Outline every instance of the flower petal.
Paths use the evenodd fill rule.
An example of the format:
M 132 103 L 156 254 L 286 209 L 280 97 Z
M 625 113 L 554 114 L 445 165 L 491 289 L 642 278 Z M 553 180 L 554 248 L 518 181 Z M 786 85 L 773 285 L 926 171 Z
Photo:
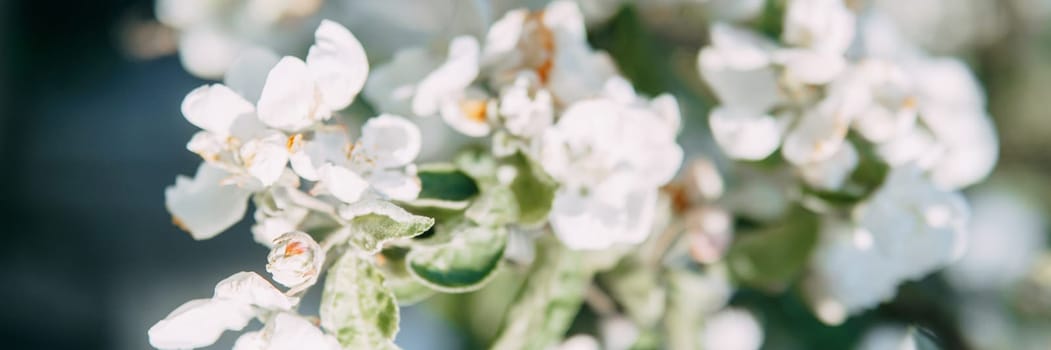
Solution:
M 215 343 L 224 331 L 231 330 L 242 330 L 254 318 L 255 314 L 250 306 L 229 300 L 199 299 L 187 302 L 170 313 L 167 317 L 151 327 L 148 332 L 150 344 L 154 347 L 160 349 L 190 349 L 204 347 Z
M 458 98 L 463 92 L 477 77 L 479 70 L 479 45 L 476 39 L 470 36 L 456 37 L 450 44 L 448 58 L 443 64 L 425 78 L 417 85 L 416 92 L 412 102 L 412 108 L 414 113 L 420 116 L 430 116 L 438 113 L 443 101 Z
M 278 314 L 268 324 L 265 332 L 269 333 L 267 350 L 297 350 L 302 349 L 335 350 L 341 349 L 340 345 L 334 336 L 326 334 L 311 322 L 303 317 L 290 313 L 283 312 Z
M 299 300 L 288 297 L 260 275 L 253 272 L 239 272 L 219 282 L 215 288 L 213 299 L 220 300 L 226 300 L 247 305 L 252 305 L 269 310 L 291 310 Z
M 443 101 L 441 105 L 441 115 L 443 119 L 449 126 L 465 135 L 475 137 L 480 137 L 488 135 L 492 129 L 489 123 L 489 118 L 493 109 L 487 94 L 482 90 L 474 88 L 468 88 L 460 99 L 452 99 Z
M 413 123 L 402 117 L 388 114 L 384 114 L 370 119 L 362 126 L 362 133 L 360 151 L 372 164 L 379 168 L 390 168 L 409 164 L 419 155 L 421 148 L 421 134 L 419 128 Z
M 362 46 L 355 36 L 343 26 L 330 20 L 323 20 L 315 33 L 316 44 L 311 46 L 306 61 L 307 66 L 323 98 L 326 108 L 333 111 L 344 109 L 351 104 L 364 85 L 369 71 L 368 59 Z
M 208 163 L 202 163 L 193 179 L 182 176 L 177 177 L 175 185 L 168 187 L 165 191 L 165 204 L 177 225 L 189 232 L 194 239 L 201 240 L 213 237 L 241 220 L 247 209 L 247 200 L 251 193 L 234 185 L 222 183 L 230 174 Z
M 294 131 L 308 127 L 317 121 L 327 119 L 331 112 L 327 107 L 320 104 L 321 96 L 306 64 L 298 58 L 287 56 L 279 61 L 269 72 L 258 103 L 258 117 L 264 123 L 275 128 Z
M 184 99 L 181 106 L 182 113 L 190 123 L 214 134 L 225 137 L 231 134 L 231 128 L 238 117 L 254 112 L 254 106 L 249 102 L 228 87 L 220 84 L 202 86 L 190 92 Z
M 281 176 L 285 169 L 289 159 L 289 155 L 286 146 L 286 138 L 283 134 L 276 133 L 261 139 L 255 139 L 245 143 L 239 151 L 243 164 L 247 169 L 248 173 L 258 180 L 265 187 L 274 184 Z
M 388 198 L 395 200 L 406 201 L 414 200 L 418 197 L 421 190 L 421 184 L 420 180 L 417 176 L 398 171 L 381 170 L 375 171 L 369 176 L 369 182 L 375 189 Z
M 759 114 L 753 114 L 746 111 L 727 107 L 716 107 L 709 116 L 709 125 L 714 138 L 722 150 L 731 158 L 749 160 L 760 160 L 766 158 L 779 147 L 783 131 L 777 120 L 769 115 Z
M 344 167 L 329 164 L 322 167 L 320 171 L 320 180 L 319 185 L 339 200 L 348 203 L 353 203 L 360 200 L 369 187 L 369 183 L 358 174 Z
M 859 159 L 857 152 L 851 143 L 847 142 L 834 154 L 829 158 L 819 162 L 802 165 L 799 167 L 803 180 L 811 186 L 819 189 L 830 190 L 835 190 L 840 188 L 857 166 Z

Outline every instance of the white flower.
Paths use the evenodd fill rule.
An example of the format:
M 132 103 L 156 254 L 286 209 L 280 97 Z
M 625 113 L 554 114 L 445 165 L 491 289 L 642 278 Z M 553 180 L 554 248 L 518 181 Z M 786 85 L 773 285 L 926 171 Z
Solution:
M 734 236 L 732 214 L 725 210 L 714 206 L 706 206 L 692 209 L 685 214 L 686 228 L 690 254 L 693 259 L 701 263 L 711 264 L 720 261 L 729 248 Z
M 518 76 L 513 84 L 507 87 L 502 91 L 499 102 L 499 112 L 503 119 L 503 125 L 510 134 L 521 137 L 529 138 L 541 135 L 553 123 L 554 115 L 553 97 L 546 89 L 539 89 L 532 91 L 533 82 L 529 75 Z
M 840 54 L 844 53 L 853 41 L 855 22 L 854 14 L 846 6 L 843 0 L 789 0 L 784 20 L 783 39 L 786 43 L 828 53 Z
M 372 190 L 385 197 L 401 200 L 413 200 L 421 190 L 419 180 L 415 175 L 411 164 L 419 153 L 421 146 L 420 130 L 416 125 L 402 117 L 384 114 L 370 119 L 362 127 L 362 137 L 352 145 L 344 130 L 337 128 L 319 130 L 313 134 L 313 140 L 294 139 L 290 141 L 293 152 L 291 159 L 293 169 L 304 178 L 317 181 L 312 193 L 328 193 L 346 203 L 356 202 Z
M 742 309 L 729 308 L 714 314 L 707 318 L 700 334 L 701 342 L 701 349 L 748 350 L 758 350 L 763 343 L 763 331 L 761 325 L 750 312 Z
M 316 282 L 325 259 L 325 253 L 318 243 L 305 233 L 297 231 L 284 234 L 274 240 L 274 245 L 267 257 L 268 262 L 266 268 L 272 275 L 275 281 L 287 287 L 294 288 L 306 285 L 310 285 Z
M 355 37 L 345 28 L 337 23 L 325 20 L 318 28 L 315 34 L 317 43 L 310 48 L 306 62 L 294 57 L 288 56 L 281 59 L 269 72 L 258 103 L 259 119 L 269 126 L 288 131 L 298 131 L 330 118 L 333 112 L 347 108 L 363 87 L 368 71 L 368 62 L 363 49 Z
M 289 350 L 306 349 L 329 350 L 339 350 L 341 347 L 334 335 L 326 334 L 310 321 L 296 314 L 282 312 L 277 314 L 267 322 L 263 330 L 244 334 L 235 342 L 234 350 Z
M 850 89 L 833 89 L 830 95 L 802 115 L 792 130 L 786 135 L 782 149 L 782 154 L 786 160 L 796 165 L 819 162 L 827 159 L 838 152 L 845 139 L 851 123 L 861 106 L 857 92 Z
M 913 83 L 906 71 L 894 64 L 886 61 L 876 60 L 865 60 L 855 66 L 851 83 L 856 85 L 851 88 L 863 89 L 866 102 L 861 114 L 855 119 L 853 128 L 869 140 L 876 143 L 881 143 L 909 132 L 916 125 L 918 101 Z
M 255 223 L 252 228 L 253 237 L 256 242 L 268 247 L 273 247 L 276 238 L 286 233 L 296 231 L 308 216 L 313 213 L 331 216 L 335 213 L 334 205 L 309 195 L 292 186 L 277 186 L 269 189 L 268 193 L 270 201 L 265 201 L 257 204 L 256 211 L 254 215 Z
M 966 204 L 960 194 L 937 189 L 914 165 L 893 168 L 878 190 L 854 209 L 855 224 L 826 219 L 822 226 L 821 238 L 813 259 L 813 274 L 807 284 L 807 293 L 818 317 L 828 324 L 839 324 L 849 315 L 871 307 L 894 296 L 897 286 L 904 281 L 918 279 L 939 268 L 946 266 L 961 254 L 965 245 L 964 229 L 967 212 Z
M 854 216 L 858 223 L 871 234 L 876 247 L 896 265 L 905 278 L 917 279 L 953 261 L 963 253 L 966 245 L 964 232 L 967 224 L 968 210 L 965 199 L 958 193 L 941 190 L 925 177 L 917 167 L 905 166 L 892 169 L 879 189 L 855 209 Z
M 251 272 L 239 272 L 218 283 L 213 298 L 191 300 L 176 309 L 164 319 L 152 326 L 148 332 L 151 345 L 160 349 L 190 349 L 211 345 L 227 330 L 241 330 L 255 317 L 261 315 L 260 310 L 290 310 L 299 300 L 287 297 L 259 275 Z
M 837 78 L 847 67 L 847 62 L 842 55 L 833 54 L 805 49 L 790 48 L 777 50 L 772 58 L 784 68 L 784 81 L 814 85 L 825 84 Z
M 240 95 L 224 85 L 218 84 L 202 86 L 190 92 L 183 100 L 181 106 L 182 113 L 190 123 L 221 138 L 232 136 L 235 122 L 241 117 L 251 117 L 255 110 L 254 105 L 246 100 Z
M 998 157 L 998 142 L 994 125 L 985 111 L 985 97 L 978 82 L 963 63 L 954 59 L 930 59 L 911 61 L 909 71 L 916 77 L 919 97 L 920 118 L 943 149 L 945 153 L 930 165 L 931 178 L 939 185 L 951 189 L 966 187 L 983 179 L 992 171 Z
M 711 45 L 702 49 L 698 57 L 698 68 L 702 77 L 712 89 L 723 105 L 753 113 L 765 113 L 782 99 L 777 80 L 777 74 L 772 63 L 772 53 L 776 45 L 754 33 L 716 22 L 711 28 Z
M 221 169 L 207 163 L 202 163 L 198 168 L 196 175 L 193 179 L 183 176 L 176 177 L 176 184 L 165 189 L 165 204 L 168 210 L 172 215 L 173 222 L 181 228 L 189 232 L 193 238 L 199 240 L 208 239 L 220 233 L 241 220 L 247 209 L 247 200 L 251 193 L 225 181 L 230 174 Z
M 722 151 L 732 158 L 746 160 L 759 160 L 764 159 L 774 152 L 780 145 L 784 128 L 779 121 L 770 115 L 753 113 L 745 109 L 737 109 L 730 107 L 717 107 L 710 112 L 708 120 L 710 129 L 715 140 Z
M 542 140 L 540 159 L 544 169 L 561 184 L 554 201 L 550 219 L 556 235 L 568 246 L 574 249 L 602 249 L 618 243 L 634 244 L 643 241 L 650 232 L 657 200 L 657 188 L 671 180 L 682 161 L 682 150 L 674 141 L 675 130 L 652 110 L 622 104 L 609 99 L 593 99 L 575 103 L 567 109 L 557 124 L 546 132 Z
M 227 300 L 203 299 L 197 299 L 187 302 L 176 309 L 163 320 L 152 326 L 148 332 L 151 346 L 160 349 L 190 349 L 208 346 L 216 342 L 223 332 L 230 330 L 241 330 L 249 323 L 254 316 L 254 312 L 249 305 Z
M 598 95 L 609 78 L 615 75 L 616 69 L 611 60 L 606 54 L 592 50 L 587 42 L 583 16 L 575 2 L 562 0 L 551 2 L 542 10 L 533 12 L 523 9 L 509 11 L 491 26 L 486 38 L 481 60 L 490 73 L 490 84 L 497 87 L 508 85 L 524 72 L 535 74 L 540 85 L 547 88 L 558 102 L 567 104 Z
M 430 116 L 439 113 L 444 105 L 450 103 L 457 103 L 464 99 L 465 90 L 478 77 L 480 48 L 476 39 L 469 36 L 464 36 L 455 38 L 449 45 L 448 56 L 446 61 L 425 77 L 416 87 L 415 95 L 412 100 L 412 109 L 415 114 L 421 116 Z
M 825 220 L 822 224 L 819 242 L 812 259 L 812 274 L 806 282 L 805 287 L 810 303 L 819 319 L 828 324 L 838 324 L 844 321 L 848 314 L 852 314 L 873 306 L 894 296 L 897 286 L 902 280 L 895 266 L 874 244 L 872 234 L 849 223 L 836 220 Z
M 827 159 L 813 163 L 805 164 L 798 167 L 802 178 L 807 184 L 815 188 L 825 190 L 833 190 L 840 189 L 855 169 L 859 161 L 859 157 L 853 145 L 848 142 L 839 147 L 837 152 Z

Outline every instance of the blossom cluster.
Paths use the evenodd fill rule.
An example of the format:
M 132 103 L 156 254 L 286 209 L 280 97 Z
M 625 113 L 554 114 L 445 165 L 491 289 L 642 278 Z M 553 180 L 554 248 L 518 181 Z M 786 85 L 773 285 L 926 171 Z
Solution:
M 997 157 L 997 142 L 980 86 L 963 63 L 955 59 L 929 56 L 899 36 L 879 13 L 857 13 L 839 0 L 789 0 L 779 41 L 753 31 L 718 22 L 711 27 L 711 45 L 701 50 L 698 61 L 699 69 L 721 103 L 709 114 L 709 124 L 716 142 L 729 157 L 744 161 L 758 161 L 773 157 L 784 160 L 802 185 L 801 201 L 821 216 L 821 238 L 814 255 L 808 289 L 818 315 L 825 321 L 839 323 L 847 316 L 891 298 L 902 281 L 917 279 L 955 260 L 964 250 L 968 212 L 966 202 L 957 190 L 982 180 L 992 169 Z M 875 189 L 854 177 L 863 162 L 886 166 L 885 178 Z M 845 211 L 820 199 L 822 193 L 837 193 L 860 198 Z
M 678 105 L 670 94 L 651 99 L 636 94 L 628 81 L 618 75 L 609 57 L 587 45 L 582 14 L 573 2 L 554 2 L 542 11 L 514 10 L 493 24 L 482 45 L 471 35 L 452 39 L 443 55 L 423 49 L 406 49 L 370 74 L 364 48 L 346 28 L 332 21 L 322 21 L 306 60 L 259 51 L 248 52 L 227 70 L 224 84 L 205 85 L 189 93 L 182 103 L 183 116 L 201 129 L 186 146 L 204 160 L 194 178 L 181 177 L 166 192 L 166 203 L 175 223 L 197 239 L 208 239 L 224 231 L 244 217 L 250 197 L 255 205 L 254 240 L 272 248 L 266 265 L 274 280 L 290 289 L 282 293 L 254 273 L 242 272 L 232 277 L 253 279 L 241 294 L 220 293 L 230 281 L 221 282 L 211 302 L 188 302 L 150 330 L 152 345 L 161 348 L 190 348 L 212 344 L 223 330 L 241 330 L 253 316 L 265 323 L 264 331 L 243 334 L 237 348 L 280 348 L 271 338 L 292 344 L 303 341 L 334 345 L 332 335 L 315 328 L 299 331 L 310 324 L 294 313 L 299 295 L 316 282 L 326 263 L 326 253 L 345 250 L 348 242 L 362 254 L 375 254 L 387 240 L 362 243 L 358 235 L 375 236 L 385 228 L 356 224 L 354 220 L 380 214 L 399 224 L 430 219 L 410 214 L 394 203 L 406 203 L 413 208 L 429 204 L 421 195 L 423 183 L 413 162 L 421 150 L 421 132 L 414 122 L 400 115 L 441 119 L 453 129 L 469 137 L 486 137 L 495 159 L 525 159 L 526 168 L 500 167 L 495 181 L 505 185 L 528 175 L 515 172 L 533 170 L 550 183 L 549 215 L 513 223 L 521 231 L 538 231 L 548 223 L 556 236 L 570 249 L 595 250 L 618 244 L 637 244 L 647 238 L 654 219 L 659 188 L 673 178 L 684 154 L 675 141 L 679 123 Z M 359 138 L 353 139 L 338 112 L 347 108 L 364 87 L 366 97 L 381 114 L 364 122 Z M 284 298 L 279 307 L 249 298 L 260 294 Z M 201 322 L 236 311 L 239 317 L 223 323 Z M 403 233 L 406 239 L 424 232 L 430 222 Z M 276 335 L 293 326 L 298 340 Z M 317 228 L 336 227 L 324 233 Z
M 780 288 L 799 284 L 815 314 L 825 323 L 836 323 L 894 297 L 898 286 L 944 267 L 966 252 L 969 207 L 959 190 L 985 179 L 997 161 L 997 141 L 981 87 L 959 59 L 930 56 L 904 38 L 876 11 L 851 8 L 842 0 L 789 0 L 774 35 L 719 21 L 710 26 L 710 44 L 699 51 L 696 67 L 718 102 L 706 115 L 717 152 L 689 160 L 677 141 L 683 122 L 678 98 L 668 93 L 650 96 L 637 92 L 609 55 L 588 43 L 588 16 L 574 0 L 554 1 L 539 9 L 514 9 L 501 14 L 481 34 L 434 38 L 427 46 L 399 48 L 390 59 L 372 65 L 356 35 L 336 21 L 322 20 L 304 59 L 250 46 L 251 28 L 270 30 L 292 16 L 312 16 L 319 3 L 233 1 L 223 8 L 204 0 L 197 7 L 174 1 L 158 1 L 160 18 L 184 32 L 183 40 L 218 37 L 230 39 L 214 60 L 184 60 L 189 69 L 202 76 L 224 75 L 224 81 L 193 89 L 182 102 L 182 115 L 199 130 L 185 146 L 203 159 L 194 177 L 179 177 L 164 193 L 174 223 L 198 240 L 213 238 L 243 219 L 252 204 L 253 240 L 269 248 L 265 268 L 274 284 L 255 272 L 240 272 L 218 283 L 212 298 L 188 301 L 148 330 L 151 344 L 160 349 L 200 348 L 214 344 L 225 331 L 243 331 L 254 318 L 264 326 L 240 335 L 234 349 L 395 349 L 399 305 L 411 304 L 435 294 L 479 291 L 509 268 L 528 277 L 508 311 L 494 348 L 550 348 L 557 346 L 584 302 L 601 316 L 600 339 L 572 336 L 558 349 L 629 348 L 663 321 L 670 348 L 759 348 L 763 329 L 751 312 L 728 303 L 738 285 Z M 324 288 L 318 317 L 298 314 L 301 297 L 315 286 Z M 456 143 L 466 144 L 454 156 L 434 151 Z M 762 1 L 739 3 L 757 13 Z

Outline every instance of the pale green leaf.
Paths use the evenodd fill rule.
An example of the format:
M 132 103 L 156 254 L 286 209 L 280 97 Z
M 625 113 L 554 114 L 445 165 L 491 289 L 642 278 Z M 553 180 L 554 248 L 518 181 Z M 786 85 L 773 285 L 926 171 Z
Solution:
M 494 275 L 502 259 L 507 240 L 507 232 L 505 228 L 481 227 L 468 222 L 437 227 L 436 237 L 428 238 L 438 244 L 417 244 L 409 252 L 406 258 L 408 271 L 425 285 L 439 291 L 449 293 L 460 293 L 479 289 Z
M 538 254 L 526 283 L 505 317 L 501 331 L 492 348 L 497 350 L 544 349 L 556 343 L 563 337 L 580 308 L 593 273 L 582 266 L 580 255 L 551 240 L 546 240 L 538 248 Z
M 454 159 L 453 162 L 457 167 L 480 183 L 487 184 L 491 184 L 496 182 L 496 173 L 499 164 L 495 158 L 483 147 L 472 147 L 459 152 Z
M 805 267 L 817 242 L 819 225 L 817 216 L 804 208 L 796 208 L 787 213 L 784 219 L 757 232 L 742 234 L 730 249 L 727 255 L 727 260 L 732 273 L 739 281 L 752 286 L 772 290 L 782 290 L 795 280 Z
M 493 186 L 484 191 L 466 211 L 465 216 L 469 219 L 483 226 L 495 227 L 513 223 L 519 216 L 518 204 L 515 195 L 509 188 L 502 186 Z
M 519 217 L 519 223 L 527 226 L 541 224 L 546 222 L 548 214 L 551 209 L 557 187 L 557 183 L 537 165 L 526 156 L 520 152 L 508 158 L 509 164 L 516 168 L 516 176 L 510 185 L 518 203 Z
M 358 255 L 354 252 L 347 252 L 329 270 L 324 287 L 320 308 L 321 327 L 335 335 L 345 349 L 396 349 L 392 341 L 398 331 L 399 314 L 393 293 L 385 285 L 385 280 L 381 272 L 366 258 Z
M 350 205 L 340 210 L 340 215 L 349 222 L 351 230 L 350 242 L 367 253 L 374 253 L 379 252 L 385 242 L 397 239 L 412 238 L 424 232 L 434 224 L 434 219 L 422 216 L 414 215 L 403 209 L 389 202 L 377 200 L 365 200 Z
M 382 250 L 382 262 L 379 266 L 385 277 L 387 287 L 393 292 L 399 305 L 404 306 L 415 304 L 428 298 L 434 295 L 435 291 L 421 283 L 414 277 L 409 272 L 406 265 L 406 256 L 409 250 L 403 247 L 393 247 Z

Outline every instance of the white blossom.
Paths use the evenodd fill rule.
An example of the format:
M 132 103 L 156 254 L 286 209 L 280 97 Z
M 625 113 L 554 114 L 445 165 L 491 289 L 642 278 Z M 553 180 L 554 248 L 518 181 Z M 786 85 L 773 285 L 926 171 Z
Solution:
M 281 59 L 269 72 L 258 103 L 259 119 L 267 125 L 278 129 L 295 132 L 330 118 L 333 112 L 346 108 L 364 85 L 368 69 L 368 62 L 363 49 L 355 37 L 345 27 L 330 21 L 323 21 L 315 33 L 316 44 L 312 46 L 305 62 L 296 57 L 288 56 Z
M 780 147 L 783 133 L 785 127 L 776 119 L 769 115 L 753 113 L 745 109 L 735 109 L 731 107 L 715 107 L 708 116 L 709 127 L 716 142 L 725 153 L 732 158 L 746 160 L 763 160 Z
M 534 12 L 523 9 L 512 10 L 492 24 L 486 38 L 482 56 L 482 64 L 490 73 L 490 84 L 496 86 L 508 85 L 523 72 L 530 72 L 536 75 L 540 84 L 551 92 L 556 101 L 567 104 L 600 94 L 607 79 L 615 75 L 616 70 L 610 58 L 604 53 L 594 51 L 587 42 L 583 16 L 577 4 L 571 1 L 562 0 L 551 2 L 544 9 Z
M 639 243 L 649 235 L 657 202 L 657 188 L 670 180 L 682 161 L 682 151 L 672 137 L 676 131 L 651 110 L 624 105 L 609 99 L 592 99 L 578 102 L 568 108 L 555 126 L 544 134 L 540 160 L 545 170 L 561 183 L 554 202 L 550 219 L 556 235 L 568 246 L 575 249 L 602 249 L 618 243 Z
M 337 350 L 342 348 L 333 335 L 326 334 L 310 321 L 296 314 L 284 312 L 280 312 L 267 322 L 264 328 L 259 331 L 246 333 L 239 337 L 233 349 L 238 350 L 289 350 L 302 349 Z
M 165 189 L 165 204 L 172 217 L 174 223 L 190 233 L 193 238 L 199 240 L 208 239 L 222 232 L 242 219 L 247 209 L 247 200 L 251 193 L 233 184 L 224 183 L 229 174 L 221 169 L 204 162 L 198 168 L 196 175 L 193 179 L 183 176 L 176 177 L 176 184 Z
M 214 295 L 211 299 L 197 299 L 189 301 L 176 309 L 163 320 L 152 326 L 148 332 L 151 345 L 160 349 L 189 349 L 203 347 L 213 344 L 226 330 L 242 330 L 253 318 L 263 315 L 262 311 L 271 310 L 281 311 L 290 309 L 299 301 L 286 296 L 257 274 L 248 272 L 239 272 L 218 283 Z
M 943 267 L 957 258 L 963 253 L 966 246 L 965 230 L 969 213 L 965 199 L 958 193 L 945 191 L 938 188 L 915 167 L 908 166 L 892 169 L 879 189 L 855 209 L 854 216 L 859 224 L 872 235 L 873 240 L 878 249 L 899 267 L 900 273 L 908 279 L 918 279 L 935 269 Z
M 761 325 L 749 311 L 740 309 L 728 308 L 709 316 L 705 321 L 700 336 L 701 349 L 750 350 L 758 350 L 763 343 L 763 331 Z
M 787 43 L 823 52 L 841 54 L 850 46 L 854 37 L 855 18 L 851 10 L 847 8 L 843 0 L 790 0 L 787 5 L 784 22 L 783 39 Z
M 874 306 L 893 297 L 899 284 L 907 280 L 916 280 L 954 261 L 963 251 L 965 244 L 964 230 L 968 213 L 965 201 L 960 194 L 937 189 L 914 165 L 892 169 L 877 192 L 854 209 L 855 223 L 829 219 L 823 223 L 821 236 L 813 262 L 814 273 L 809 281 L 807 290 L 816 313 L 824 322 L 834 324 L 842 322 L 846 316 Z
M 812 163 L 805 164 L 799 167 L 800 174 L 803 181 L 815 188 L 825 190 L 836 190 L 841 188 L 857 166 L 859 161 L 859 157 L 854 146 L 848 142 L 842 145 L 837 152 L 827 159 Z

